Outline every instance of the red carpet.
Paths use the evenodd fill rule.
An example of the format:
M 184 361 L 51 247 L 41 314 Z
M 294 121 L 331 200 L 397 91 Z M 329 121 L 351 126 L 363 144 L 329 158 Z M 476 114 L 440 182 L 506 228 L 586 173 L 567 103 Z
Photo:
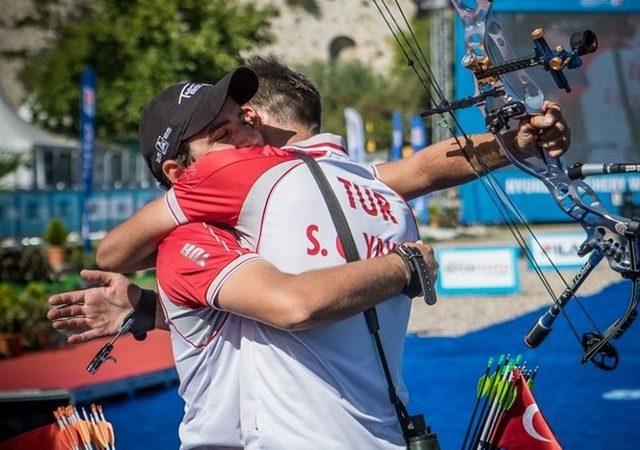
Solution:
M 85 344 L 68 346 L 60 349 L 28 353 L 19 357 L 0 361 L 0 391 L 7 391 L 31 389 L 67 389 L 71 390 L 100 383 L 105 383 L 169 369 L 174 366 L 170 342 L 170 333 L 162 331 L 156 331 L 149 333 L 146 341 L 138 342 L 129 335 L 119 338 L 111 354 L 118 362 L 106 361 L 94 376 L 88 373 L 86 367 L 97 351 L 108 341 L 98 340 Z

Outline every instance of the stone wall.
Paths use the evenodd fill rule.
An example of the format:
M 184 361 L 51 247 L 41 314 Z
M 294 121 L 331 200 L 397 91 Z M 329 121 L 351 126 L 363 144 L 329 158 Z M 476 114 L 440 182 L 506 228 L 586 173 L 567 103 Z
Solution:
M 277 37 L 277 42 L 258 51 L 259 54 L 271 53 L 283 59 L 290 64 L 302 64 L 314 58 L 327 60 L 330 56 L 330 47 L 335 38 L 346 37 L 353 41 L 355 45 L 347 48 L 339 54 L 339 58 L 356 58 L 381 71 L 391 62 L 395 43 L 379 12 L 371 0 L 315 0 L 318 10 L 318 14 L 312 14 L 299 7 L 288 6 L 286 0 L 257 0 L 256 3 L 261 5 L 270 4 L 279 8 L 281 15 L 273 23 L 273 29 Z M 415 10 L 415 3 L 410 0 L 401 0 L 400 3 L 405 13 L 412 16 Z

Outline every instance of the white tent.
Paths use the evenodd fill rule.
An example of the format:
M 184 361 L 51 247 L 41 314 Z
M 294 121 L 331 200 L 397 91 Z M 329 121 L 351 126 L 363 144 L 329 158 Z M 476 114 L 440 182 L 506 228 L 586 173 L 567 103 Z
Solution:
M 0 158 L 7 155 L 20 154 L 24 156 L 23 162 L 18 169 L 0 180 L 0 186 L 4 189 L 58 189 L 79 188 L 81 184 L 80 163 L 80 149 L 79 140 L 57 135 L 22 120 L 14 111 L 0 90 Z M 147 187 L 155 185 L 140 153 L 119 145 L 96 140 L 96 150 L 94 157 L 93 177 L 94 185 L 101 188 L 122 187 Z
M 5 188 L 14 189 L 38 187 L 46 185 L 45 163 L 44 159 L 47 152 L 51 153 L 60 152 L 72 155 L 78 152 L 78 141 L 53 134 L 20 119 L 8 102 L 0 89 L 0 153 L 5 155 L 12 154 L 22 154 L 25 162 L 15 171 L 0 180 L 0 184 Z

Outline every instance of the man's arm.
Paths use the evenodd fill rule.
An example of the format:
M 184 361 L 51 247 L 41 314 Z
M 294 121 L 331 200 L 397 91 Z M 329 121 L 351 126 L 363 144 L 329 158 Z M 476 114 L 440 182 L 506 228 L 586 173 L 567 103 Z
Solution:
M 453 138 L 432 145 L 408 158 L 382 164 L 377 167 L 380 179 L 406 199 L 411 199 L 431 192 L 456 186 L 475 179 L 474 167 L 480 174 L 485 171 L 474 155 L 479 154 L 489 171 L 509 165 L 508 160 L 491 134 L 470 135 L 474 149 L 464 149 L 471 158 L 470 162 Z M 506 133 L 506 139 L 511 151 L 524 157 L 541 156 L 541 150 L 554 157 L 560 156 L 568 149 L 570 142 L 570 131 L 557 106 L 546 102 L 544 115 L 534 116 L 520 122 L 518 130 Z M 465 146 L 464 138 L 460 137 L 460 143 Z
M 221 287 L 216 303 L 220 309 L 256 320 L 271 326 L 290 331 L 303 330 L 346 318 L 363 311 L 382 301 L 400 293 L 409 280 L 408 269 L 400 256 L 393 253 L 388 255 L 367 260 L 354 262 L 345 265 L 309 271 L 294 275 L 281 272 L 276 267 L 264 260 L 251 261 L 240 268 Z M 416 243 L 435 278 L 436 265 L 431 247 Z
M 149 203 L 124 222 L 112 230 L 101 240 L 96 253 L 96 262 L 100 268 L 114 272 L 130 272 L 153 267 L 155 260 L 155 252 L 159 243 L 165 235 L 169 233 L 176 225 L 168 209 L 164 204 L 164 195 Z
M 343 319 L 400 293 L 410 280 L 411 274 L 403 258 L 395 253 L 371 259 L 293 274 L 284 273 L 257 254 L 241 247 L 233 231 L 203 223 L 194 223 L 177 227 L 159 246 L 156 274 L 162 297 L 163 304 L 170 301 L 181 308 L 194 309 L 210 307 L 246 317 L 284 330 L 300 330 Z M 416 246 L 432 275 L 431 280 L 435 277 L 436 265 L 431 247 L 422 243 L 410 244 Z M 185 254 L 185 245 L 189 250 Z

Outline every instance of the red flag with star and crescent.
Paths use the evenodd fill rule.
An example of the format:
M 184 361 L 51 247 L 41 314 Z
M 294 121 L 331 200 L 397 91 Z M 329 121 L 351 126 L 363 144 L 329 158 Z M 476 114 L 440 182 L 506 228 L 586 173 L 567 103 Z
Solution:
M 513 404 L 502 419 L 496 434 L 499 448 L 509 450 L 562 450 L 562 447 L 556 438 L 548 423 L 542 415 L 525 379 L 521 372 L 514 368 L 514 374 L 517 378 L 515 384 L 517 388 L 517 396 Z

